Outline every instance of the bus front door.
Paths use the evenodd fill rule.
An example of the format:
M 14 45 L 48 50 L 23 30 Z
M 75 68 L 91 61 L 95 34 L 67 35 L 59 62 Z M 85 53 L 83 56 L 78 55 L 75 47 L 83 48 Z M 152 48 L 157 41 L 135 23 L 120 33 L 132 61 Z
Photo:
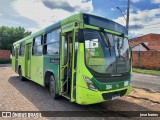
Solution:
M 73 71 L 74 59 L 72 58 L 74 58 L 73 54 L 74 50 L 74 46 L 75 47 L 73 43 L 74 43 L 75 38 L 74 36 L 74 32 L 68 32 L 70 33 L 61 34 L 60 52 L 60 94 L 65 97 L 71 100 L 72 102 L 73 100 Z
M 31 66 L 31 44 L 27 44 L 26 47 L 26 55 L 25 59 L 26 63 L 25 62 L 26 66 L 25 68 L 26 68 L 25 72 L 26 70 L 26 77 L 29 78 L 31 77 L 31 68 L 30 70 Z

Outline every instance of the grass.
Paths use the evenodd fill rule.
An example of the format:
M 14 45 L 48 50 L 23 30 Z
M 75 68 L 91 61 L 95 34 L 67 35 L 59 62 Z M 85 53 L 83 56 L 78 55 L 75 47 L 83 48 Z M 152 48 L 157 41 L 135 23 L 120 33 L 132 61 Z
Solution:
M 133 68 L 133 72 L 138 73 L 140 73 L 147 74 L 160 76 L 160 70 L 153 70 L 143 69 L 137 68 Z

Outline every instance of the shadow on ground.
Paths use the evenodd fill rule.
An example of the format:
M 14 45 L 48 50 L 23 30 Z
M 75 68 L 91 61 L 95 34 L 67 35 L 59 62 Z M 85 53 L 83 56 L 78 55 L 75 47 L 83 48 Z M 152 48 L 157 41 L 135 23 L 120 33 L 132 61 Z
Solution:
M 31 81 L 20 81 L 17 75 L 12 77 L 10 77 L 8 81 L 13 86 L 22 94 L 32 103 L 34 104 L 36 108 L 40 111 L 95 111 L 93 110 L 99 111 L 106 110 L 113 111 L 111 110 L 118 111 L 122 111 L 124 107 L 125 112 L 126 111 L 131 111 L 129 110 L 136 111 L 148 111 L 150 110 L 136 104 L 132 103 L 131 103 L 121 99 L 118 99 L 113 101 L 109 101 L 102 103 L 91 105 L 79 105 L 75 103 L 72 103 L 68 100 L 62 97 L 61 96 L 58 100 L 54 100 L 51 96 L 49 90 L 49 89 L 43 87 Z M 130 109 L 131 108 L 133 109 Z

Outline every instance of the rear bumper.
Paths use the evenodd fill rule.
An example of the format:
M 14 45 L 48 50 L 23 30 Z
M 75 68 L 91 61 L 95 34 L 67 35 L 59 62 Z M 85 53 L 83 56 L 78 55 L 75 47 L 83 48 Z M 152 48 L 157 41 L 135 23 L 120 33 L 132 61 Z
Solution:
M 93 91 L 89 89 L 78 86 L 77 85 L 76 96 L 77 94 L 76 99 L 76 103 L 84 105 L 91 104 L 93 104 L 103 102 L 109 100 L 111 100 L 113 95 L 117 94 L 121 94 L 119 95 L 122 96 L 129 94 L 131 92 L 132 88 L 131 86 L 128 86 L 124 88 L 114 90 L 105 92 L 103 91 L 104 92 L 98 91 Z

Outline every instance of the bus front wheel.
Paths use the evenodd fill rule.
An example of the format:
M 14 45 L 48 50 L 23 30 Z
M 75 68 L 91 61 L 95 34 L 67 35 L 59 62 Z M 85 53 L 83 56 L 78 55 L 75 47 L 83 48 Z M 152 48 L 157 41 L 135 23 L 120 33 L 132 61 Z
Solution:
M 54 99 L 57 99 L 58 98 L 58 94 L 56 92 L 56 87 L 55 80 L 53 75 L 51 75 L 50 78 L 50 82 L 49 86 L 51 95 Z

